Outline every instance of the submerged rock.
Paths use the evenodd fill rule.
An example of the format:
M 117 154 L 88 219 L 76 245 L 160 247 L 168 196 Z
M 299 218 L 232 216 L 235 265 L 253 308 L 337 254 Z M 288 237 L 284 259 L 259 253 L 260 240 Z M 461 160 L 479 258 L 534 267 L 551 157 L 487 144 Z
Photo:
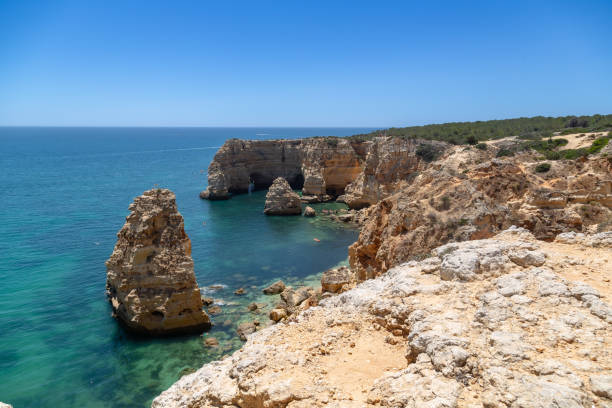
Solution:
M 217 305 L 213 305 L 209 307 L 208 308 L 208 313 L 212 315 L 215 315 L 221 313 L 222 311 L 221 307 Z
M 208 347 L 216 347 L 219 345 L 219 341 L 216 338 L 212 337 L 206 337 L 204 340 L 204 344 Z
M 285 285 L 283 281 L 280 280 L 263 289 L 263 293 L 267 295 L 272 295 L 281 293 L 285 288 Z
M 291 188 L 288 182 L 283 178 L 280 177 L 275 179 L 266 196 L 266 200 L 264 210 L 264 214 L 269 215 L 297 215 L 301 214 L 301 203 L 300 198 Z
M 237 328 L 237 333 L 239 336 L 241 340 L 245 341 L 247 340 L 247 336 L 253 333 L 257 330 L 257 325 L 253 322 L 245 322 L 240 324 L 239 324 Z
M 174 193 L 166 189 L 152 189 L 137 197 L 129 207 L 130 213 L 126 218 L 126 222 L 117 235 L 118 239 L 113 252 L 107 263 L 107 293 L 116 318 L 130 330 L 144 334 L 157 335 L 204 331 L 211 326 L 209 317 L 202 309 L 202 299 L 195 277 L 191 255 L 191 243 L 184 230 L 183 219 L 177 209 Z

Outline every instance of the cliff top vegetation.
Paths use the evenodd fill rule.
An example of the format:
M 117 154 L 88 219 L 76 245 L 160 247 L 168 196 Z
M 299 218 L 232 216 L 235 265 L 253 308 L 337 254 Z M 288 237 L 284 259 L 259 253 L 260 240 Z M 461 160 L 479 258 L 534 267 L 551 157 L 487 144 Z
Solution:
M 352 140 L 359 141 L 370 140 L 375 137 L 384 134 L 395 137 L 445 141 L 452 144 L 466 144 L 475 145 L 482 141 L 517 136 L 523 139 L 538 140 L 545 137 L 549 137 L 558 131 L 560 135 L 575 133 L 582 133 L 608 130 L 612 129 L 612 114 L 604 115 L 597 114 L 590 116 L 573 116 L 551 117 L 538 116 L 529 118 L 524 117 L 512 119 L 466 122 L 457 122 L 398 128 L 392 128 L 374 131 L 366 134 L 359 134 L 348 137 Z

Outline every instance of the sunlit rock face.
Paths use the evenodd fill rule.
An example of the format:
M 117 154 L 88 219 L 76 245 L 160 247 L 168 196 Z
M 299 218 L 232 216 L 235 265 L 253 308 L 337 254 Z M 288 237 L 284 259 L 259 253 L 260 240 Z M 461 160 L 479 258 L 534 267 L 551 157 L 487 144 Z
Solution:
M 416 153 L 419 146 L 426 144 L 436 151 L 443 151 L 448 145 L 440 142 L 384 137 L 378 137 L 370 141 L 357 141 L 339 138 L 312 138 L 296 140 L 271 140 L 253 141 L 234 139 L 228 140 L 216 154 L 208 169 L 208 187 L 199 196 L 204 199 L 217 200 L 230 198 L 231 194 L 247 192 L 251 183 L 257 189 L 267 189 L 278 176 L 286 179 L 293 189 L 301 189 L 304 196 L 309 198 L 309 202 L 326 201 L 342 196 L 344 201 L 352 208 L 366 207 L 393 193 L 405 179 L 426 165 Z
M 301 202 L 300 198 L 291 188 L 288 182 L 280 177 L 274 181 L 267 194 L 264 209 L 264 214 L 269 215 L 301 215 Z
M 183 218 L 177 209 L 174 193 L 166 189 L 152 189 L 135 198 L 134 202 L 129 206 L 130 213 L 126 218 L 126 222 L 117 235 L 118 239 L 113 252 L 106 264 L 107 268 L 107 293 L 116 317 L 128 330 L 144 334 L 159 335 L 200 332 L 210 328 L 210 319 L 204 311 L 199 289 L 195 278 L 193 261 L 191 257 L 191 243 L 184 229 Z

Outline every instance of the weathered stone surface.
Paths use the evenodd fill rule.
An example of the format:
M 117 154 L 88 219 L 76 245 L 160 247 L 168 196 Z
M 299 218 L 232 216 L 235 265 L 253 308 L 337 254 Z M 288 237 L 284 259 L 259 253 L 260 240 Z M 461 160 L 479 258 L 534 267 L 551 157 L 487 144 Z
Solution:
M 113 252 L 106 264 L 107 268 L 107 293 L 115 315 L 128 329 L 141 333 L 157 335 L 191 332 L 200 332 L 210 327 L 210 321 L 206 313 L 202 311 L 203 304 L 195 277 L 191 255 L 191 243 L 184 230 L 183 219 L 177 208 L 174 194 L 168 189 L 153 189 L 136 198 L 129 207 L 130 213 L 126 218 L 126 222 L 117 235 L 118 239 Z
M 263 293 L 267 295 L 272 295 L 281 293 L 285 288 L 285 285 L 283 281 L 280 280 L 263 289 Z
M 304 208 L 304 214 L 302 214 L 306 217 L 312 217 L 316 216 L 316 212 L 312 207 L 308 206 Z
M 287 316 L 287 313 L 285 309 L 282 309 L 276 308 L 271 310 L 269 314 L 269 318 L 275 322 L 279 321 Z
M 524 163 L 534 159 L 527 155 L 502 160 L 489 157 L 484 163 L 481 155 L 494 155 L 453 146 L 440 159 L 427 166 L 419 164 L 418 175 L 402 181 L 387 195 L 365 210 L 364 223 L 357 242 L 349 247 L 349 263 L 358 281 L 371 278 L 418 255 L 426 255 L 432 249 L 447 242 L 487 238 L 513 225 L 529 230 L 539 239 L 552 240 L 559 234 L 569 231 L 587 232 L 591 227 L 612 229 L 609 221 L 612 217 L 612 162 L 596 157 L 585 162 L 565 161 L 557 163 L 555 173 L 548 174 L 546 181 L 538 174 L 525 170 Z M 517 248 L 516 254 L 511 254 L 515 261 L 527 267 L 540 265 L 544 262 L 537 252 L 529 248 Z M 596 247 L 612 247 L 612 232 L 604 230 L 600 234 L 590 234 L 586 245 Z M 475 265 L 469 266 L 470 253 L 466 253 L 460 268 L 463 272 L 452 272 L 450 264 L 446 269 L 450 277 L 466 279 L 469 268 L 477 269 Z M 585 239 L 583 234 L 570 235 L 566 237 L 560 235 L 558 239 Z M 545 182 L 549 191 L 543 192 L 542 188 Z M 556 196 L 564 196 L 562 201 L 557 200 Z
M 223 311 L 219 305 L 212 305 L 208 307 L 208 313 L 212 315 L 219 314 Z
M 245 341 L 247 340 L 247 336 L 253 333 L 257 330 L 257 326 L 252 322 L 245 322 L 240 324 L 239 324 L 237 328 L 237 333 L 239 336 L 241 340 Z
M 346 188 L 342 199 L 349 207 L 357 209 L 375 204 L 381 200 L 388 197 L 396 192 L 411 178 L 427 167 L 427 163 L 416 154 L 417 149 L 422 145 L 427 145 L 441 153 L 449 146 L 444 143 L 440 142 L 411 139 L 406 140 L 397 138 L 377 137 L 368 147 L 367 154 L 364 162 L 363 171 Z
M 286 179 L 293 188 L 303 189 L 303 195 L 315 197 L 309 202 L 326 201 L 343 192 L 345 187 L 356 178 L 362 167 L 362 156 L 369 143 L 351 142 L 345 139 L 333 139 L 336 143 L 320 138 L 310 138 L 294 140 L 271 140 L 253 141 L 233 139 L 228 140 L 216 154 L 208 169 L 208 189 L 201 193 L 201 198 L 214 199 L 225 199 L 230 197 L 232 193 L 246 193 L 250 182 L 254 182 L 256 190 L 268 188 L 276 178 L 281 177 Z
M 327 292 L 338 293 L 344 286 L 349 284 L 351 280 L 350 270 L 346 267 L 343 266 L 338 268 L 330 269 L 324 272 L 321 279 L 321 284 L 323 292 Z
M 301 202 L 299 197 L 291 188 L 288 182 L 284 179 L 279 177 L 280 178 L 275 179 L 268 192 L 266 198 L 264 210 L 264 214 L 269 215 L 297 215 L 301 214 Z
M 612 358 L 612 327 L 605 312 L 593 313 L 593 304 L 605 311 L 611 297 L 610 284 L 602 280 L 609 272 L 590 262 L 580 262 L 570 268 L 564 263 L 569 253 L 581 261 L 596 259 L 605 265 L 612 261 L 612 253 L 606 247 L 591 247 L 587 245 L 538 242 L 525 230 L 514 228 L 489 239 L 450 244 L 434 250 L 432 257 L 420 262 L 412 261 L 390 269 L 386 274 L 366 281 L 343 293 L 324 299 L 321 303 L 270 327 L 249 335 L 246 344 L 230 357 L 206 365 L 195 373 L 182 378 L 153 402 L 153 408 L 168 407 L 256 406 L 285 407 L 517 407 L 585 407 L 610 405 L 610 387 L 609 364 Z M 476 254 L 466 280 L 453 273 L 451 280 L 442 280 L 444 258 L 464 257 L 466 251 Z M 512 261 L 508 255 L 527 248 L 546 254 L 544 265 L 524 267 Z M 566 290 L 552 290 L 539 294 L 542 284 L 556 287 L 557 282 L 565 285 Z M 585 281 L 573 282 L 573 275 L 579 276 Z
M 205 345 L 209 347 L 216 347 L 219 345 L 219 341 L 216 338 L 212 337 L 206 337 L 204 340 Z
M 598 375 L 590 377 L 590 385 L 593 392 L 596 395 L 612 400 L 612 375 Z

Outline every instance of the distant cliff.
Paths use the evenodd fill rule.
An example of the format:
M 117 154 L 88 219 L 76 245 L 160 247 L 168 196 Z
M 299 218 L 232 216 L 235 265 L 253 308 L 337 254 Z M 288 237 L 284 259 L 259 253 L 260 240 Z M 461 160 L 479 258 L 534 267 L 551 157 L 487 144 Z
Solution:
M 257 189 L 268 188 L 276 177 L 283 177 L 296 189 L 301 189 L 304 196 L 314 196 L 316 201 L 327 201 L 338 197 L 352 208 L 361 208 L 375 203 L 396 191 L 402 180 L 409 178 L 411 174 L 425 167 L 425 157 L 419 156 L 419 147 L 426 145 L 433 154 L 438 154 L 450 145 L 440 142 L 379 137 L 369 141 L 360 142 L 337 138 L 313 138 L 294 140 L 276 140 L 250 141 L 234 139 L 228 140 L 216 154 L 208 169 L 208 188 L 199 195 L 203 198 L 213 200 L 228 199 L 234 194 L 247 192 L 251 181 Z

